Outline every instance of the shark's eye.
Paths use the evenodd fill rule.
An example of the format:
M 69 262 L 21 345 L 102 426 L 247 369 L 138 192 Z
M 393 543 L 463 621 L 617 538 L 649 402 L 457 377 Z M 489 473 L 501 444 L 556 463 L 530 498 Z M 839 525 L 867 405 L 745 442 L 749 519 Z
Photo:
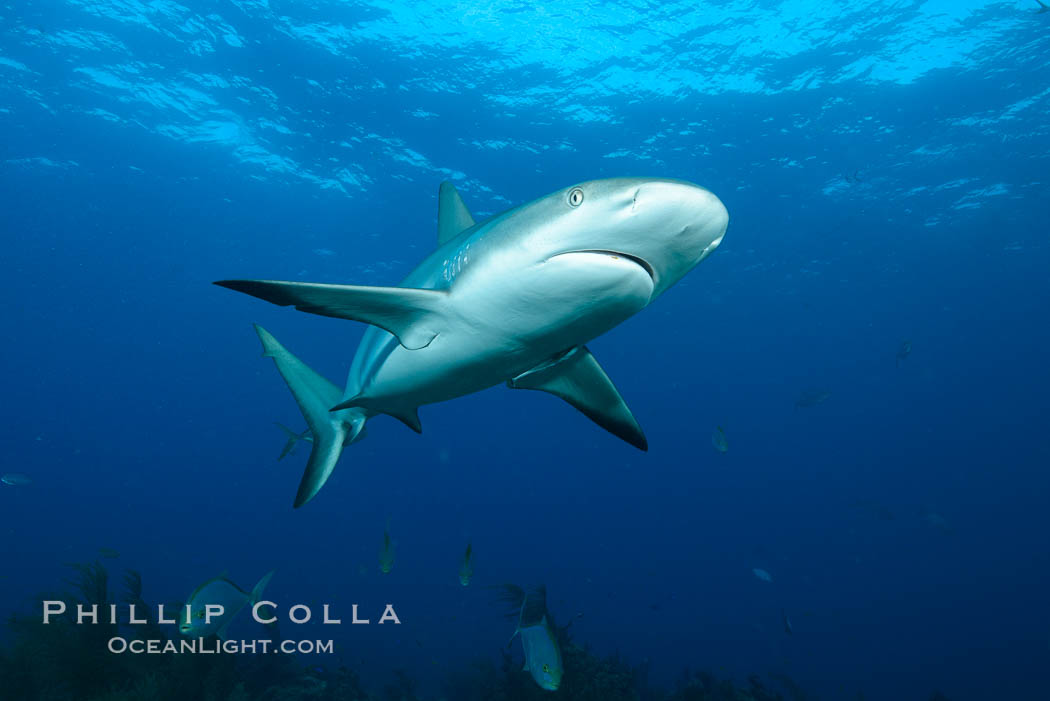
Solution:
M 544 664 L 543 667 L 543 672 L 545 673 L 549 673 L 550 671 L 549 666 L 548 664 Z
M 573 188 L 568 195 L 568 203 L 573 207 L 578 207 L 584 201 L 584 194 L 582 188 Z

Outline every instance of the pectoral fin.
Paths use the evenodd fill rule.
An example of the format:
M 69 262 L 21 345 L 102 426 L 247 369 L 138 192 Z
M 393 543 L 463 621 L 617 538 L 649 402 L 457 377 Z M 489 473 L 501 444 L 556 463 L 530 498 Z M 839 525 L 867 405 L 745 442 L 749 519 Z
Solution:
M 300 311 L 326 316 L 353 320 L 375 325 L 395 335 L 405 348 L 414 350 L 426 347 L 440 331 L 443 325 L 442 307 L 447 293 L 439 290 L 410 288 L 361 286 L 262 280 L 223 280 L 213 284 L 251 295 L 280 306 L 294 305 Z
M 560 397 L 604 429 L 643 451 L 647 450 L 647 441 L 639 425 L 615 387 L 586 346 L 578 346 L 548 362 L 510 380 L 507 384 L 512 388 L 541 390 Z

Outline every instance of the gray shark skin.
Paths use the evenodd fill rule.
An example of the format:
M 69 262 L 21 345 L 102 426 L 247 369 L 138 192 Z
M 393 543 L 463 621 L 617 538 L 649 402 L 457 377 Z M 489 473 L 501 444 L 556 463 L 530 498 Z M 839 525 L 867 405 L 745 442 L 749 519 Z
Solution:
M 620 395 L 585 344 L 641 311 L 718 247 L 728 226 L 728 211 L 714 193 L 688 182 L 667 179 L 615 178 L 580 183 L 476 223 L 451 183 L 442 183 L 439 193 L 438 247 L 395 288 L 258 280 L 224 280 L 215 284 L 301 311 L 370 323 L 352 361 L 346 385 L 342 391 L 300 361 L 265 330 L 256 326 L 266 356 L 272 357 L 300 407 L 314 439 L 310 458 L 294 503 L 297 508 L 317 494 L 333 470 L 343 447 L 362 438 L 366 421 L 379 413 L 394 416 L 419 433 L 418 406 L 457 398 L 504 382 L 513 388 L 541 390 L 562 398 L 603 428 L 644 451 L 648 447 L 643 432 Z

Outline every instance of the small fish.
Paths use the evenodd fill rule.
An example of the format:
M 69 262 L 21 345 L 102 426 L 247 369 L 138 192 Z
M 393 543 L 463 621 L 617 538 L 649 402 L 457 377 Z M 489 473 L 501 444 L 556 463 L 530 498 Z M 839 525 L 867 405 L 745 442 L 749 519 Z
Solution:
M 809 408 L 820 404 L 826 401 L 831 395 L 831 391 L 821 390 L 807 390 L 801 394 L 795 404 L 796 408 Z
M 30 477 L 21 473 L 7 473 L 0 476 L 0 482 L 9 486 L 24 486 L 33 483 Z
M 98 549 L 99 554 L 104 558 L 113 559 L 119 558 L 120 554 L 119 552 L 113 549 L 105 547 L 102 547 Z
M 768 582 L 773 582 L 771 575 L 765 570 L 760 568 L 753 568 L 752 571 L 756 578 L 763 581 Z
M 246 606 L 253 605 L 260 600 L 263 591 L 273 575 L 272 571 L 262 577 L 250 593 L 245 592 L 232 582 L 223 576 L 211 579 L 199 586 L 190 596 L 185 603 L 191 613 L 187 621 L 185 606 L 179 613 L 179 632 L 188 637 L 199 638 L 216 635 L 225 640 L 226 628 L 235 616 Z M 206 607 L 210 605 L 218 605 L 223 607 L 222 613 L 207 619 Z
M 294 452 L 299 441 L 313 442 L 313 437 L 309 426 L 302 433 L 296 433 L 282 424 L 275 422 L 275 424 L 283 430 L 287 435 L 287 441 L 282 450 L 278 458 L 278 462 L 288 455 Z
M 716 426 L 716 429 L 712 436 L 712 442 L 717 451 L 721 453 L 726 453 L 728 450 L 728 441 L 725 432 L 721 426 Z
M 503 586 L 504 592 L 503 599 L 517 608 L 518 623 L 511 639 L 520 634 L 525 658 L 523 671 L 528 671 L 536 682 L 542 689 L 553 691 L 559 689 L 563 674 L 562 658 L 554 626 L 551 621 L 551 617 L 546 608 L 546 588 L 541 586 L 527 593 L 516 585 L 508 584 Z
M 901 364 L 912 352 L 912 343 L 908 340 L 903 341 L 898 350 L 896 356 L 896 366 L 899 368 Z
M 786 613 L 786 611 L 782 609 L 782 618 L 784 626 L 785 632 L 790 635 L 793 634 L 793 627 L 790 619 Z
M 950 523 L 941 515 L 935 512 L 929 511 L 923 515 L 923 519 L 930 527 L 945 533 L 951 533 L 953 529 Z
M 459 580 L 462 586 L 468 586 L 473 575 L 472 552 L 472 544 L 468 543 L 459 573 Z
M 380 553 L 379 560 L 380 571 L 385 574 L 389 574 L 393 567 L 395 556 L 394 550 L 395 546 L 389 534 L 389 523 L 384 533 L 383 547 Z

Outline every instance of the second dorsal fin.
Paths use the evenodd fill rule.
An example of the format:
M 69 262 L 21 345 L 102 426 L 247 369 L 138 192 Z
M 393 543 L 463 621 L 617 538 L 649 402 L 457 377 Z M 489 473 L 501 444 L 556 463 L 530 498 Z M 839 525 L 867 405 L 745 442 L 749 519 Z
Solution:
M 440 184 L 439 193 L 438 230 L 438 244 L 442 245 L 470 227 L 474 226 L 475 222 L 473 218 L 455 187 L 450 181 L 445 181 Z

